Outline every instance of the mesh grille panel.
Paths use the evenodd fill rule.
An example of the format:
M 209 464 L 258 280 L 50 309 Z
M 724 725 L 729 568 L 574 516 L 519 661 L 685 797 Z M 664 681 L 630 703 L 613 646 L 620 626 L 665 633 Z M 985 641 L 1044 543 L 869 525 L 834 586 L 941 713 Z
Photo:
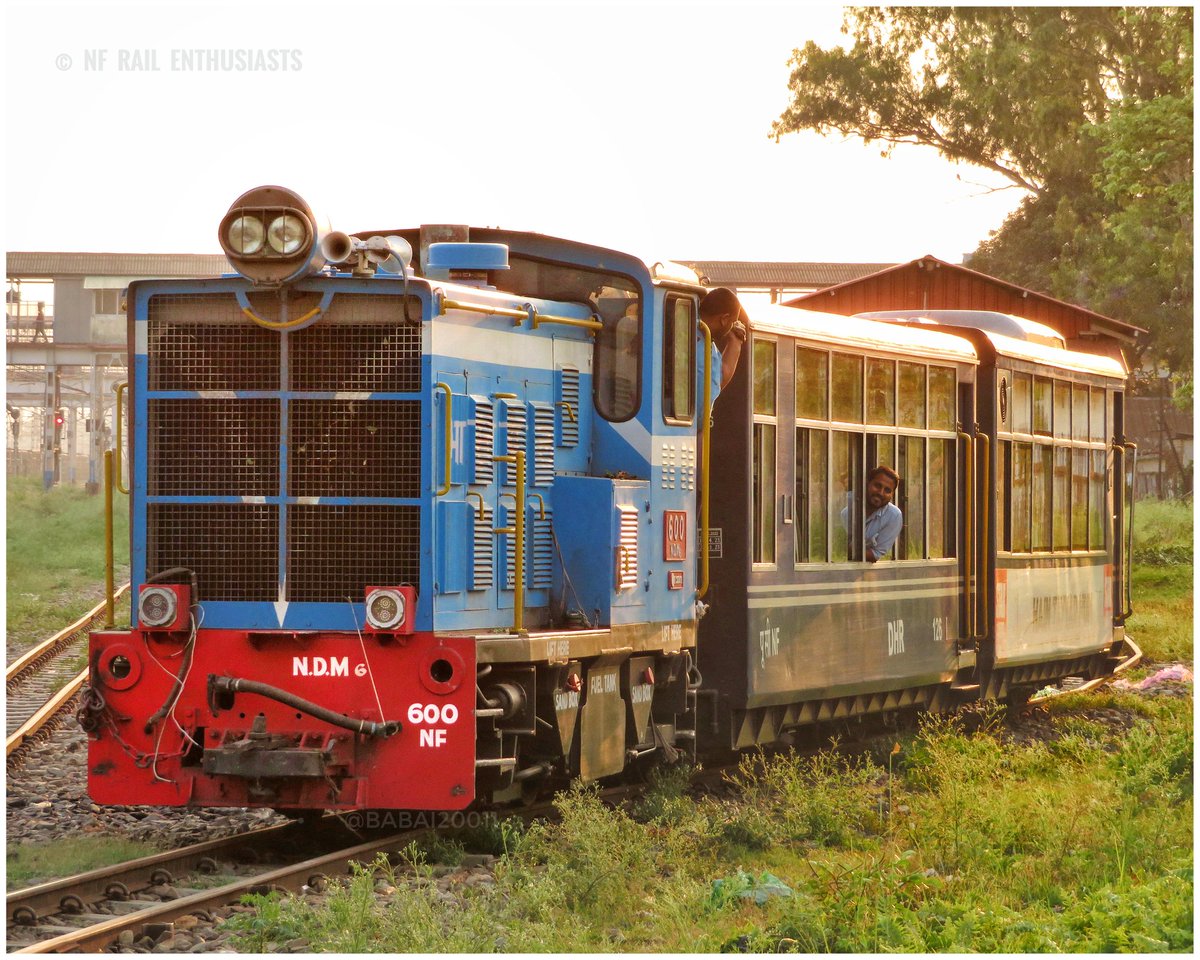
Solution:
M 230 601 L 275 601 L 277 597 L 278 512 L 276 507 L 250 504 L 150 504 L 148 510 L 147 577 L 177 566 L 196 571 L 200 599 Z
M 148 357 L 149 390 L 274 390 L 280 387 L 280 339 L 278 334 L 249 323 L 232 294 L 155 296 L 150 300 L 148 316 Z
M 404 323 L 404 297 L 342 294 L 334 297 L 328 312 L 318 323 L 292 334 L 290 344 L 291 388 L 298 391 L 349 391 L 404 392 L 420 390 L 421 326 Z
M 371 585 L 395 585 L 419 582 L 420 507 L 363 505 L 348 506 L 294 505 L 289 508 L 289 529 L 288 592 L 290 600 L 300 602 L 362 602 L 365 587 Z
M 192 399 L 148 400 L 148 494 L 166 496 L 270 496 L 278 493 L 278 467 L 279 403 L 275 400 Z
M 420 452 L 420 401 L 387 401 L 295 400 L 290 405 L 289 421 L 291 467 L 289 477 L 292 496 L 414 497 L 420 494 L 421 475 Z

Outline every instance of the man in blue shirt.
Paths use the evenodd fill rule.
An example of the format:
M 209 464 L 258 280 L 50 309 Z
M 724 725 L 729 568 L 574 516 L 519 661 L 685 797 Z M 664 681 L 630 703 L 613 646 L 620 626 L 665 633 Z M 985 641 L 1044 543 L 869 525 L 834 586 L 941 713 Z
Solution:
M 727 288 L 716 286 L 705 295 L 700 304 L 700 318 L 709 328 L 712 340 L 711 373 L 711 398 L 713 402 L 735 374 L 742 347 L 748 338 L 749 328 L 749 318 L 734 292 Z M 702 351 L 697 352 L 698 385 L 703 391 L 703 370 L 704 360 Z M 701 402 L 702 392 L 697 402 Z
M 900 479 L 899 475 L 889 467 L 881 465 L 873 469 L 868 476 L 865 501 L 869 511 L 864 526 L 865 560 L 875 562 L 886 557 L 892 550 L 903 524 L 902 511 L 892 502 Z

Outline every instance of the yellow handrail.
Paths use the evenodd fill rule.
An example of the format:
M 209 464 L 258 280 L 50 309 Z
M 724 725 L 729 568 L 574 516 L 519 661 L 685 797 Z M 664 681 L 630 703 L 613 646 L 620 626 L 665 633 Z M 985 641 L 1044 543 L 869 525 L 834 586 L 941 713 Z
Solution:
M 113 450 L 105 450 L 103 456 L 105 525 L 106 587 L 105 626 L 111 628 L 115 625 L 114 570 L 115 566 L 114 559 L 113 486 L 114 488 Z
M 712 399 L 711 395 L 712 339 L 710 328 L 702 320 L 697 323 L 704 336 L 704 375 L 701 466 L 700 541 L 699 551 L 700 569 L 700 584 L 697 590 L 697 599 L 703 599 L 709 587 L 709 503 L 710 427 Z
M 115 467 L 115 487 L 118 492 L 128 495 L 130 491 L 124 485 L 122 479 L 122 461 L 124 453 L 123 433 L 124 407 L 122 400 L 123 394 L 127 392 L 129 386 L 128 381 L 123 381 L 114 385 L 116 396 L 116 407 L 114 416 L 115 424 L 115 444 L 116 448 Z
M 452 420 L 452 392 L 450 386 L 443 382 L 437 382 L 433 388 L 443 390 L 446 398 L 444 422 L 445 427 L 444 446 L 444 486 L 438 490 L 437 496 L 441 497 L 448 493 L 451 487 L 451 442 Z
M 965 471 L 964 484 L 965 500 L 963 515 L 965 519 L 965 575 L 964 594 L 966 602 L 966 628 L 967 638 L 973 640 L 978 638 L 977 626 L 978 622 L 974 592 L 975 557 L 974 552 L 975 489 L 974 480 L 974 445 L 972 435 L 960 430 L 957 435 L 964 443 L 964 455 Z
M 595 333 L 603 328 L 603 323 L 594 317 L 590 319 L 576 318 L 550 314 L 541 314 L 531 306 L 527 309 L 519 309 L 443 298 L 440 302 L 440 315 L 444 315 L 448 309 L 457 309 L 470 312 L 511 318 L 518 321 L 529 320 L 534 329 L 544 323 L 565 325 L 587 329 Z
M 516 495 L 505 494 L 501 496 L 514 496 L 515 506 L 515 523 L 513 527 L 495 528 L 493 533 L 502 534 L 510 534 L 515 536 L 514 578 L 514 633 L 522 633 L 524 596 L 525 490 L 525 452 L 518 449 L 515 454 L 494 456 L 493 460 L 497 462 L 513 463 L 516 471 Z

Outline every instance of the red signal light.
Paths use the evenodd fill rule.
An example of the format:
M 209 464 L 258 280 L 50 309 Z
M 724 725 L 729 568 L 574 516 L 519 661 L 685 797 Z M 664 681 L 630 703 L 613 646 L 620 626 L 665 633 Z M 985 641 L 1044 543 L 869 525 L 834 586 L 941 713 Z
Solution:
M 61 411 L 56 411 L 54 418 L 54 423 L 56 427 L 61 427 L 65 421 L 65 417 Z

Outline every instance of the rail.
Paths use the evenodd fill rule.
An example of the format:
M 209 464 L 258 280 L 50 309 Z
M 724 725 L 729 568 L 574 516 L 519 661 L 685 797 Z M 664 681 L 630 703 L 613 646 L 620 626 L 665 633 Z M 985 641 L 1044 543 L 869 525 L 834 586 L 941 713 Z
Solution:
M 55 655 L 68 645 L 76 634 L 86 627 L 104 611 L 107 601 L 103 601 L 70 625 L 24 653 L 6 667 L 6 686 L 19 682 L 27 672 L 31 673 L 41 662 Z M 127 581 L 114 594 L 118 598 L 131 586 Z
M 58 691 L 6 740 L 6 761 L 35 736 L 72 700 L 86 681 L 89 670 L 85 668 Z

